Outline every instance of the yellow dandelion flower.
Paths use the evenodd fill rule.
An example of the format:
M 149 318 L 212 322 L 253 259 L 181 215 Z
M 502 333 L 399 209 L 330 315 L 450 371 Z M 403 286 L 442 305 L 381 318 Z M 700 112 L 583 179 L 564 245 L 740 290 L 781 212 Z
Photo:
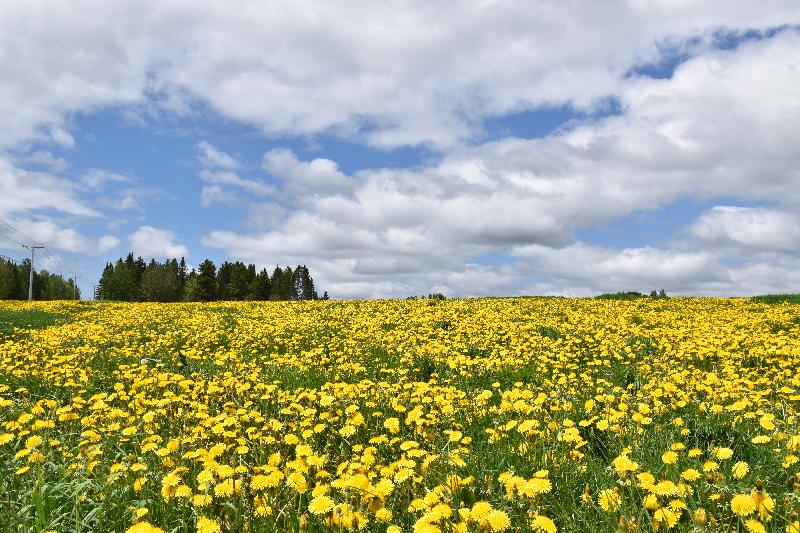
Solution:
M 375 517 L 378 522 L 385 523 L 391 520 L 392 516 L 392 511 L 384 507 L 379 509 L 375 512 Z
M 733 465 L 731 469 L 731 473 L 734 479 L 741 479 L 745 477 L 749 470 L 749 467 L 747 463 L 742 461 L 738 461 Z
M 197 533 L 221 533 L 221 526 L 216 520 L 201 516 L 197 520 Z
M 603 489 L 598 496 L 598 503 L 604 511 L 613 512 L 620 508 L 621 502 L 620 494 L 615 489 Z
M 756 511 L 756 503 L 752 496 L 747 494 L 736 494 L 730 502 L 730 507 L 735 514 L 739 516 L 748 516 Z
M 700 472 L 692 468 L 690 468 L 685 470 L 681 473 L 681 477 L 685 480 L 691 482 L 697 479 L 701 476 Z
M 200 508 L 204 507 L 208 505 L 212 502 L 213 498 L 211 495 L 200 494 L 196 494 L 192 500 L 194 506 Z
M 773 512 L 775 507 L 775 503 L 769 494 L 763 491 L 751 490 L 751 495 L 756 506 L 756 510 L 763 521 L 769 519 Z
M 714 455 L 717 459 L 721 460 L 725 460 L 730 459 L 733 455 L 733 449 L 725 447 L 721 447 L 714 450 Z
M 544 533 L 557 533 L 557 528 L 554 522 L 549 518 L 545 516 L 536 514 L 530 522 L 530 527 L 535 531 L 540 531 Z
M 745 521 L 745 527 L 749 533 L 766 533 L 766 529 L 764 525 L 759 521 L 753 518 L 752 518 Z
M 493 509 L 490 503 L 483 501 L 479 501 L 473 504 L 470 515 L 474 520 L 481 521 L 485 520 L 487 516 L 491 513 Z
M 155 526 L 146 521 L 141 521 L 133 525 L 126 530 L 126 533 L 164 533 L 164 530 Z
M 506 530 L 511 526 L 511 522 L 508 516 L 504 511 L 498 510 L 493 510 L 486 516 L 485 521 L 493 533 Z
M 333 509 L 335 504 L 333 500 L 325 495 L 321 495 L 316 497 L 311 500 L 308 506 L 308 510 L 313 514 L 317 515 L 326 514 Z
M 654 524 L 658 524 L 660 526 L 666 526 L 669 530 L 676 525 L 680 516 L 680 515 L 667 507 L 661 507 L 655 511 L 653 518 Z M 654 527 L 654 531 L 660 528 L 658 527 Z

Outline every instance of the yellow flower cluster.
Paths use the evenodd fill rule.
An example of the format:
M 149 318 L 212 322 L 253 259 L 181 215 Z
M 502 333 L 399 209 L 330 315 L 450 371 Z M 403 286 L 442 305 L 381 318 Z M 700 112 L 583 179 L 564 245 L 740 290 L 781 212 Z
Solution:
M 626 302 L 588 299 L 511 298 L 505 299 L 177 304 L 0 303 L 0 314 L 26 312 L 62 317 L 48 327 L 0 329 L 0 530 L 72 531 L 79 522 L 83 529 L 136 533 L 186 530 L 208 533 L 250 531 L 498 532 L 503 531 L 800 531 L 800 426 L 800 308 L 788 304 L 768 305 L 741 299 L 647 299 Z

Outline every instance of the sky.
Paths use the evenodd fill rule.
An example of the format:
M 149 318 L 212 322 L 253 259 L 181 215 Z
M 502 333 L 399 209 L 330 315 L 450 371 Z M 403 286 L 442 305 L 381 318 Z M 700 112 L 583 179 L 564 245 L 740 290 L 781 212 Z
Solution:
M 796 0 L 610 0 L 602 2 L 420 1 L 87 1 L 5 0 L 0 7 L 0 219 L 49 248 L 38 267 L 80 273 L 79 287 L 88 296 L 105 263 L 128 253 L 160 259 L 185 256 L 188 264 L 241 260 L 271 270 L 277 265 L 307 264 L 319 289 L 334 298 L 392 298 L 439 292 L 452 297 L 495 295 L 588 295 L 616 291 L 665 289 L 669 294 L 735 296 L 800 290 L 800 17 Z M 0 254 L 20 260 L 27 251 L 0 237 Z

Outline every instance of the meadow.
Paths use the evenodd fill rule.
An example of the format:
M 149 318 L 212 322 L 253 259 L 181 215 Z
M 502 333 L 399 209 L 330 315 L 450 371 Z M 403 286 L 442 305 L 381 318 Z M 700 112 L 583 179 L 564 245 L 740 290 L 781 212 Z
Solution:
M 627 301 L 592 299 L 512 298 L 498 299 L 173 304 L 0 302 L 0 532 L 168 532 L 351 531 L 385 532 L 772 531 L 800 533 L 800 426 L 800 304 L 742 299 L 642 299 Z

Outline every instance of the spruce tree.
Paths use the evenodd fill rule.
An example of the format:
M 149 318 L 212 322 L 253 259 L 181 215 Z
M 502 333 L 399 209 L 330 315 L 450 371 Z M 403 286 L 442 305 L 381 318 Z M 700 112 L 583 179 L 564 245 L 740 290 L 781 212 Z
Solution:
M 281 300 L 285 299 L 283 296 L 283 290 L 284 284 L 283 280 L 284 272 L 280 267 L 276 265 L 272 275 L 271 282 L 271 291 L 270 300 Z
M 293 282 L 293 272 L 290 266 L 286 266 L 283 271 L 282 284 L 281 290 L 282 294 L 282 300 L 291 300 L 295 299 L 294 295 Z
M 313 300 L 317 299 L 317 296 L 313 280 L 307 267 L 303 264 L 301 278 L 302 276 L 302 284 L 303 288 L 302 297 L 303 300 Z
M 95 297 L 100 300 L 111 299 L 109 294 L 110 288 L 109 284 L 113 273 L 113 267 L 111 263 L 106 263 L 105 267 L 102 273 L 96 289 L 96 293 Z
M 270 300 L 271 290 L 271 282 L 267 271 L 264 267 L 256 276 L 251 285 L 250 299 L 256 301 Z
M 184 256 L 181 258 L 178 269 L 178 273 L 179 287 L 181 295 L 183 294 L 184 289 L 187 277 L 187 267 Z
M 217 300 L 230 300 L 229 286 L 231 278 L 232 264 L 226 261 L 221 263 L 217 272 Z
M 198 291 L 197 296 L 200 301 L 214 301 L 217 296 L 216 287 L 217 289 L 216 267 L 212 261 L 207 259 L 199 265 L 198 282 Z
M 304 292 L 304 288 L 303 269 L 301 265 L 297 265 L 293 272 L 292 278 L 292 282 L 291 293 L 292 299 L 301 300 L 305 298 L 303 298 Z
M 233 300 L 245 300 L 250 290 L 250 285 L 248 282 L 248 268 L 244 263 L 237 261 L 230 266 L 230 278 L 228 286 L 228 299 Z

